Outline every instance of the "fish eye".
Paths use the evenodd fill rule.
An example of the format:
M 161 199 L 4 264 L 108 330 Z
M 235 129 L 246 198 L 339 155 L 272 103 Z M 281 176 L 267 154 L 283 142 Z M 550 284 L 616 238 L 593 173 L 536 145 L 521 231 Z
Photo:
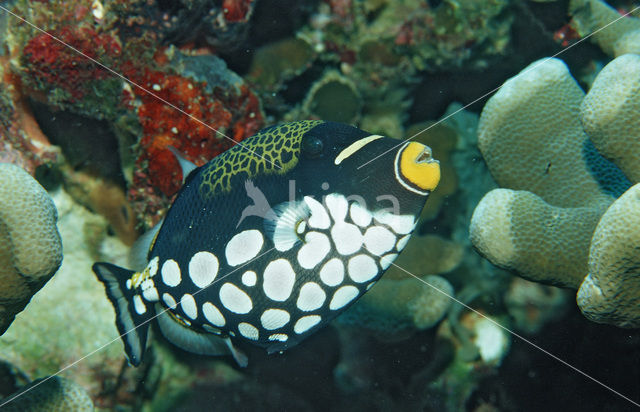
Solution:
M 301 146 L 303 153 L 307 156 L 313 158 L 318 157 L 322 154 L 323 150 L 323 144 L 322 140 L 316 137 L 312 136 L 305 136 L 302 141 Z

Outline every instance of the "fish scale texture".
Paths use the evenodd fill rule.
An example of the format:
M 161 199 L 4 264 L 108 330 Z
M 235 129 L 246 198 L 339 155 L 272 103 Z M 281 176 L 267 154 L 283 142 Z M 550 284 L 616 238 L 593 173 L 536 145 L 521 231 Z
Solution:
M 470 237 L 477 250 L 495 264 L 534 281 L 579 289 L 577 302 L 584 314 L 594 321 L 625 327 L 640 327 L 640 274 L 636 254 L 640 247 L 640 238 L 631 228 L 638 228 L 638 186 L 631 186 L 640 180 L 640 121 L 637 115 L 640 108 L 640 56 L 624 55 L 615 59 L 600 72 L 588 94 L 584 95 L 562 61 L 555 59 L 545 59 L 535 62 L 505 84 L 486 105 L 481 117 L 479 129 L 479 147 L 495 180 L 503 187 L 489 192 L 476 207 L 470 226 Z
M 13 320 L 15 315 L 23 309 L 32 297 L 53 275 L 62 262 L 62 244 L 56 225 L 57 211 L 47 192 L 24 170 L 14 165 L 2 163 L 0 167 L 0 246 L 0 334 L 4 332 Z

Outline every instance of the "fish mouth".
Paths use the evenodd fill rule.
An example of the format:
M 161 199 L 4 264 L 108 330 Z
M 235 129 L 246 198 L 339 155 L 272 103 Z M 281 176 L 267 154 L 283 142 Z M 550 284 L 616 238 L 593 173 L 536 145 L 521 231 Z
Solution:
M 424 146 L 423 150 L 417 156 L 414 161 L 417 164 L 421 164 L 438 163 L 439 165 L 439 161 L 433 158 L 431 148 L 428 146 Z

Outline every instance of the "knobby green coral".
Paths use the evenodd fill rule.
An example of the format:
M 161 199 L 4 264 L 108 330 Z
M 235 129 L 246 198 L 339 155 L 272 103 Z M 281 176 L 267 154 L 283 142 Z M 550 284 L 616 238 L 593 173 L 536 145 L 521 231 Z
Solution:
M 92 412 L 94 408 L 92 400 L 84 388 L 72 381 L 68 379 L 56 376 L 46 378 L 37 380 L 28 385 L 18 393 L 10 396 L 4 400 L 0 400 L 0 404 L 6 403 L 2 408 L 3 411 L 10 412 L 65 412 L 69 411 L 82 412 Z
M 21 168 L 12 164 L 0 163 L 0 227 L 0 334 L 4 333 L 13 320 L 16 314 L 23 310 L 31 298 L 56 272 L 62 261 L 62 243 L 56 226 L 57 211 L 49 195 L 40 184 Z
M 573 16 L 572 23 L 582 37 L 592 34 L 592 40 L 607 54 L 615 57 L 630 53 L 640 53 L 640 19 L 632 16 L 622 17 L 618 11 L 601 0 L 570 0 L 569 12 Z
M 639 220 L 637 186 L 629 189 L 640 177 L 640 119 L 637 115 L 640 108 L 640 55 L 619 56 L 600 72 L 586 98 L 562 61 L 555 59 L 546 59 L 534 63 L 506 83 L 486 105 L 479 124 L 479 147 L 493 176 L 503 188 L 489 192 L 477 206 L 471 221 L 470 234 L 474 246 L 493 263 L 534 281 L 580 289 L 577 302 L 584 314 L 592 320 L 627 327 L 640 327 L 640 273 L 638 269 L 640 238 L 633 229 Z

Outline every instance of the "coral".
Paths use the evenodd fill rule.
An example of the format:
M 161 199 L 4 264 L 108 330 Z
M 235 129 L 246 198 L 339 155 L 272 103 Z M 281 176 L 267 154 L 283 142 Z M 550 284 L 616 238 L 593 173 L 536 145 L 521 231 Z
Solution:
M 625 54 L 614 60 L 601 70 L 588 93 L 581 103 L 581 120 L 584 129 L 599 153 L 616 164 L 631 181 L 636 182 L 640 181 L 640 118 L 638 114 L 640 110 L 640 56 L 635 54 Z
M 173 50 L 167 50 L 169 60 L 166 71 L 151 70 L 133 71 L 129 73 L 141 85 L 151 91 L 163 101 L 137 88 L 129 89 L 126 101 L 128 106 L 135 110 L 142 129 L 142 135 L 137 148 L 138 154 L 132 184 L 129 189 L 129 198 L 133 201 L 136 214 L 140 220 L 146 219 L 145 224 L 147 228 L 159 219 L 159 212 L 169 205 L 168 199 L 180 188 L 182 180 L 181 170 L 175 157 L 167 147 L 171 146 L 185 155 L 187 159 L 200 166 L 238 142 L 258 131 L 263 126 L 263 117 L 258 99 L 240 78 L 228 70 L 224 62 L 214 56 L 193 56 L 185 63 L 186 57 Z M 185 74 L 171 74 L 169 67 L 182 70 Z M 190 116 L 166 105 L 164 101 L 170 102 Z M 198 66 L 198 60 L 205 60 L 206 65 Z
M 640 236 L 637 230 L 640 224 L 640 184 L 636 184 L 616 200 L 607 210 L 599 221 L 592 238 L 589 254 L 588 274 L 578 290 L 577 299 L 578 306 L 586 317 L 597 322 L 612 324 L 622 327 L 640 328 L 640 256 L 637 252 L 640 248 Z
M 584 93 L 570 74 L 565 64 L 557 59 L 537 61 L 523 69 L 520 74 L 508 80 L 484 107 L 478 130 L 478 145 L 493 177 L 501 186 L 516 190 L 531 190 L 552 205 L 563 207 L 606 206 L 628 187 L 616 166 L 606 160 L 595 150 L 581 126 L 579 112 Z
M 494 189 L 483 198 L 475 209 L 470 226 L 471 241 L 480 253 L 485 256 L 495 265 L 513 270 L 523 277 L 530 280 L 555 285 L 578 288 L 584 277 L 587 270 L 588 249 L 592 234 L 604 210 L 600 207 L 582 207 L 568 208 L 553 206 L 535 194 L 524 190 Z M 555 252 L 562 249 L 562 253 Z
M 126 83 L 120 78 L 47 35 L 16 24 L 8 48 L 21 64 L 11 69 L 20 77 L 26 96 L 47 106 L 42 110 L 73 116 L 81 115 L 90 120 L 102 119 L 106 123 L 94 127 L 114 133 L 123 147 L 108 153 L 110 157 L 122 157 L 126 164 L 129 179 L 128 196 L 132 202 L 136 216 L 145 228 L 158 221 L 170 202 L 170 198 L 180 187 L 182 178 L 178 163 L 167 147 L 171 145 L 184 154 L 187 159 L 200 165 L 263 127 L 263 116 L 258 98 L 241 78 L 227 68 L 223 60 L 210 54 L 211 50 L 185 46 L 183 52 L 162 43 L 178 33 L 171 34 L 176 22 L 168 16 L 175 12 L 182 19 L 203 19 L 202 25 L 193 31 L 214 42 L 221 41 L 220 47 L 230 46 L 230 42 L 221 38 L 213 39 L 211 29 L 217 33 L 226 33 L 237 40 L 240 26 L 246 28 L 255 2 L 249 0 L 226 1 L 221 5 L 211 6 L 208 1 L 183 2 L 167 13 L 163 4 L 139 1 L 110 3 L 98 10 L 98 16 L 89 12 L 96 4 L 82 0 L 47 7 L 37 4 L 29 8 L 33 21 L 64 42 L 126 77 L 153 94 Z M 86 163 L 95 166 L 104 156 L 96 155 Z M 160 24 L 161 30 L 154 30 L 160 20 L 168 24 Z M 103 179 L 113 176 L 98 173 Z M 20 3 L 16 6 L 23 9 L 27 4 Z M 89 145 L 90 138 L 81 142 Z M 128 149 L 135 142 L 135 150 Z M 95 145 L 98 152 L 103 146 Z M 193 25 L 183 24 L 191 30 Z
M 18 166 L 2 163 L 0 167 L 0 197 L 2 204 L 0 211 L 0 278 L 2 286 L 0 293 L 0 307 L 2 311 L 2 317 L 0 321 L 0 334 L 4 333 L 13 320 L 16 314 L 23 310 L 33 295 L 54 275 L 62 260 L 62 246 L 59 233 L 56 227 L 57 215 L 56 208 L 48 194 L 31 176 Z
M 496 181 L 505 188 L 492 190 L 478 204 L 471 221 L 470 234 L 473 245 L 492 262 L 534 281 L 578 288 L 578 305 L 590 319 L 623 327 L 640 327 L 638 274 L 633 264 L 633 253 L 627 250 L 638 245 L 630 228 L 635 224 L 635 191 L 622 171 L 633 181 L 637 180 L 637 118 L 640 58 L 634 55 L 624 55 L 610 62 L 596 78 L 586 98 L 561 61 L 554 59 L 536 62 L 505 83 L 483 109 L 479 129 L 479 146 Z
M 38 125 L 22 91 L 22 87 L 19 77 L 13 74 L 9 67 L 9 59 L 0 56 L 0 101 L 0 162 L 11 163 L 18 165 L 33 175 L 38 166 L 56 164 L 59 160 L 60 150 L 51 144 Z
M 39 411 L 62 412 L 70 411 L 83 412 L 92 412 L 94 409 L 93 402 L 83 387 L 75 383 L 71 380 L 57 376 L 51 376 L 33 382 L 7 398 L 0 400 L 0 404 L 8 401 L 8 403 L 2 407 L 3 411 L 12 412 L 35 412 Z
M 258 49 L 254 56 L 246 79 L 255 86 L 260 91 L 274 92 L 280 90 L 286 81 L 294 77 L 299 75 L 310 66 L 316 54 L 306 40 L 296 38 L 286 38 L 275 42 L 266 44 Z
M 600 0 L 571 0 L 569 7 L 569 12 L 572 16 L 572 25 L 582 37 L 593 34 L 592 39 L 606 53 L 611 56 L 617 57 L 627 53 L 640 54 L 640 18 L 629 16 L 623 18 L 612 24 L 611 23 L 621 17 L 618 11 Z
M 55 277 L 31 300 L 28 310 L 21 314 L 2 337 L 0 341 L 0 351 L 2 359 L 21 368 L 30 376 L 47 376 L 55 373 L 64 367 L 118 336 L 113 321 L 113 310 L 104 296 L 104 288 L 90 276 L 90 266 L 96 257 L 89 254 L 86 246 L 96 243 L 85 236 L 87 225 L 92 222 L 103 222 L 101 217 L 92 214 L 86 209 L 74 203 L 66 193 L 60 190 L 52 194 L 59 213 L 58 227 L 65 244 L 65 258 Z M 111 371 L 116 377 L 122 361 L 121 347 L 110 345 L 100 352 L 99 356 L 89 358 L 74 367 L 74 380 L 87 388 L 93 396 L 100 391 L 100 381 L 94 381 L 92 374 L 97 369 L 105 373 Z M 120 256 L 120 261 L 125 265 L 126 249 L 116 243 L 110 246 Z M 34 329 L 42 336 L 46 339 L 33 339 Z M 112 252 L 110 258 L 118 261 L 116 253 Z
M 39 91 L 49 94 L 58 89 L 63 92 L 54 103 L 60 103 L 77 100 L 94 93 L 94 81 L 105 79 L 112 76 L 109 72 L 53 38 L 53 36 L 90 57 L 98 60 L 107 65 L 111 65 L 121 56 L 121 47 L 118 41 L 110 35 L 99 33 L 89 27 L 64 27 L 49 34 L 42 33 L 30 39 L 26 44 L 22 52 L 25 79 L 28 83 Z
M 73 202 L 72 198 L 61 189 L 51 194 L 59 212 L 58 228 L 65 245 L 65 258 L 56 275 L 32 299 L 27 310 L 19 315 L 0 340 L 0 357 L 3 361 L 20 368 L 28 376 L 42 377 L 57 373 L 63 368 L 74 365 L 62 375 L 71 378 L 87 390 L 97 407 L 113 409 L 113 404 L 124 405 L 140 404 L 154 392 L 145 385 L 158 385 L 169 396 L 173 396 L 191 382 L 187 368 L 162 351 L 150 353 L 149 362 L 139 369 L 127 368 L 123 357 L 116 327 L 113 320 L 115 316 L 112 306 L 104 296 L 104 287 L 90 274 L 90 267 L 95 260 L 107 259 L 127 267 L 128 248 L 116 238 L 106 235 L 107 222 L 100 216 Z M 163 369 L 167 372 L 158 383 L 153 377 L 155 368 Z M 85 356 L 82 362 L 74 363 Z
M 435 67 L 443 68 L 473 67 L 478 68 L 485 67 L 488 63 L 486 59 L 504 54 L 508 45 L 512 18 L 507 16 L 508 2 L 504 0 L 488 2 L 474 1 L 445 0 L 432 10 L 426 7 L 419 8 L 400 26 L 395 38 L 395 43 L 400 46 L 402 51 L 411 55 L 414 62 L 419 70 Z
M 328 71 L 311 87 L 303 104 L 303 111 L 312 117 L 328 121 L 334 121 L 346 123 L 355 123 L 359 117 L 362 105 L 361 98 L 354 83 L 350 80 L 336 71 Z
M 75 1 L 52 3 L 16 1 L 15 12 L 19 15 L 28 15 L 30 22 L 47 33 L 40 32 L 14 18 L 9 21 L 9 30 L 12 35 L 8 38 L 7 46 L 13 62 L 12 72 L 21 79 L 23 92 L 29 99 L 49 104 L 55 110 L 65 109 L 94 118 L 103 119 L 113 119 L 122 109 L 119 105 L 122 86 L 122 80 L 81 54 L 85 55 L 119 72 L 119 63 L 141 57 L 125 49 L 118 34 L 111 25 L 99 20 L 91 13 L 92 7 L 96 2 L 89 0 L 73 0 Z M 75 49 L 68 48 L 53 36 Z M 113 20 L 115 16 L 109 13 L 108 20 Z
M 165 44 L 170 43 L 178 45 L 183 45 L 196 43 L 208 45 L 218 51 L 228 51 L 236 49 L 245 39 L 248 32 L 250 20 L 256 1 L 252 0 L 222 0 L 214 2 L 207 0 L 182 0 L 168 3 L 157 0 L 133 0 L 124 2 L 115 2 L 108 7 L 118 16 L 117 26 L 128 37 L 132 37 L 141 32 L 154 28 L 153 35 L 159 43 Z

